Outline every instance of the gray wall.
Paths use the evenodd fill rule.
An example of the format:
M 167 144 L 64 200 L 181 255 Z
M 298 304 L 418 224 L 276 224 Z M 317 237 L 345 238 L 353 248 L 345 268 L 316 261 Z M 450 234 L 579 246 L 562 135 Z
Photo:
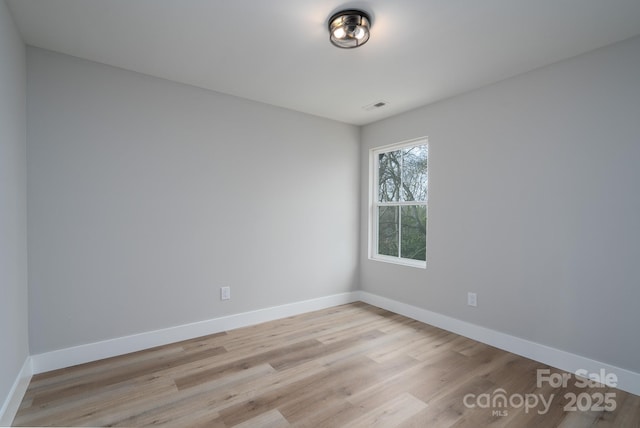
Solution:
M 28 76 L 29 157 L 28 174 L 30 301 L 30 341 L 33 354 L 211 318 L 355 290 L 358 284 L 359 165 L 359 128 L 34 48 L 27 49 Z M 232 301 L 219 301 L 219 286 L 231 286 Z
M 28 345 L 27 275 L 26 186 L 26 77 L 25 48 L 4 1 L 0 1 L 0 408 L 4 402 L 29 352 Z
M 635 38 L 460 96 L 364 127 L 362 133 L 361 169 L 362 173 L 361 288 L 373 293 L 640 373 L 640 343 L 638 339 L 640 286 L 640 38 Z M 426 135 L 430 142 L 430 189 L 426 270 L 379 263 L 367 259 L 367 210 L 368 152 L 370 148 Z M 478 292 L 478 308 L 466 307 L 467 291 Z

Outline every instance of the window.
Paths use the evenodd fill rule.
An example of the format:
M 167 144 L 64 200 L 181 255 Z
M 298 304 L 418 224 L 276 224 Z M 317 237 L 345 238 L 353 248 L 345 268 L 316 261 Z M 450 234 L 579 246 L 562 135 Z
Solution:
M 372 150 L 372 206 L 370 221 L 371 228 L 370 255 L 371 259 L 426 268 L 427 209 L 428 189 L 427 165 L 428 161 L 428 145 L 425 137 L 396 145 Z

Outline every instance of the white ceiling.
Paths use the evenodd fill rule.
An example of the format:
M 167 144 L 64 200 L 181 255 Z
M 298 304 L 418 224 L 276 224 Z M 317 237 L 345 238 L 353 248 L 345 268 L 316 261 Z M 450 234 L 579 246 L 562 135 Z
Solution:
M 353 124 L 365 124 L 640 34 L 640 0 L 366 0 L 362 1 L 318 0 L 6 0 L 27 44 L 143 73 Z M 365 46 L 354 50 L 341 50 L 330 45 L 326 28 L 328 16 L 344 7 L 363 9 L 372 15 L 371 39 Z M 389 102 L 389 106 L 367 112 L 362 107 L 381 100 Z

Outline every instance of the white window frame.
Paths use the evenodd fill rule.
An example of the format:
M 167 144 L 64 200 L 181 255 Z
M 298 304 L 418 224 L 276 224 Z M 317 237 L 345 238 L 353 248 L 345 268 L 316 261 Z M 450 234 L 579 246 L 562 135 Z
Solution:
M 378 253 L 378 207 L 382 205 L 391 205 L 395 206 L 410 205 L 425 205 L 427 212 L 427 221 L 426 228 L 428 237 L 428 177 L 427 180 L 427 200 L 423 202 L 411 201 L 406 202 L 401 201 L 391 204 L 384 204 L 379 202 L 378 192 L 379 190 L 379 168 L 378 161 L 380 153 L 394 151 L 413 146 L 425 145 L 429 148 L 428 140 L 427 136 L 371 149 L 369 153 L 369 220 L 369 259 L 372 260 L 426 269 L 427 261 L 416 260 L 379 254 Z M 429 155 L 427 158 L 427 178 L 429 174 Z M 426 253 L 424 258 L 428 259 Z

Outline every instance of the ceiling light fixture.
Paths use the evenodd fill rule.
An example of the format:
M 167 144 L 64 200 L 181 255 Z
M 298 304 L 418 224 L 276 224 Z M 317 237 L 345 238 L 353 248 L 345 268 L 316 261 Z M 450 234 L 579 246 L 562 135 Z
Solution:
M 332 44 L 340 48 L 354 48 L 364 45 L 369 39 L 370 19 L 369 15 L 362 11 L 358 10 L 346 10 L 334 14 L 329 20 L 329 24 L 330 40 Z

